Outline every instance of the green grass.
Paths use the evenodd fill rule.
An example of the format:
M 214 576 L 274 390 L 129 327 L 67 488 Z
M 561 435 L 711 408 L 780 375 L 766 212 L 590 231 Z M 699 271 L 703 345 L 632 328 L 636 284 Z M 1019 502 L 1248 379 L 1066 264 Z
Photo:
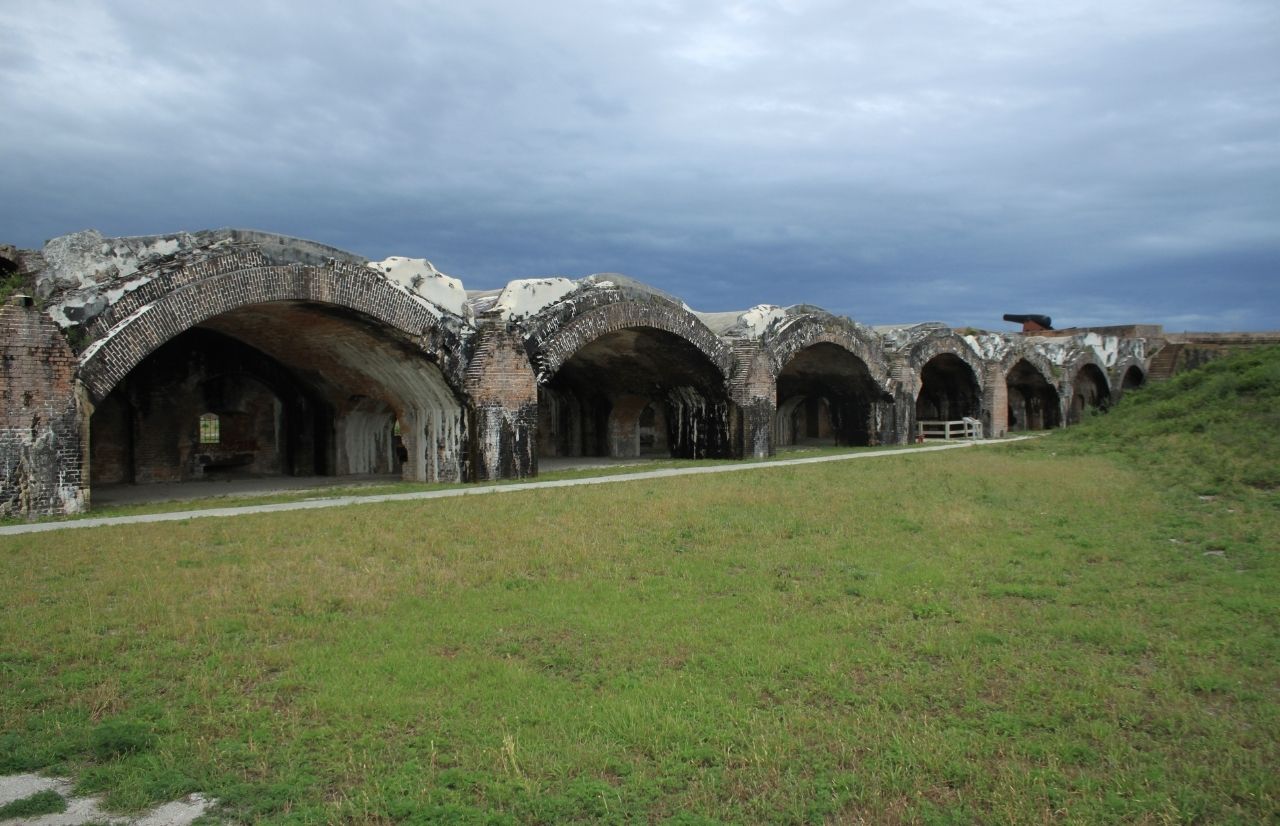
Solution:
M 34 283 L 30 276 L 15 272 L 7 274 L 0 273 L 0 304 L 7 302 L 10 297 L 18 293 L 25 293 L 34 295 Z
M 820 447 L 788 449 L 765 459 L 741 461 L 728 459 L 690 460 L 671 459 L 663 460 L 639 459 L 634 463 L 572 469 L 541 473 L 536 477 L 476 483 L 434 483 L 397 481 L 325 486 L 313 488 L 246 494 L 217 494 L 201 497 L 93 507 L 91 511 L 67 516 L 42 517 L 31 520 L 20 517 L 0 517 L 0 525 L 34 522 L 55 522 L 272 504 L 347 497 L 372 496 L 451 489 L 462 489 L 491 484 L 502 485 L 619 475 L 632 475 L 656 470 L 730 464 L 739 465 L 792 459 L 914 449 L 920 445 L 871 447 Z M 216 483 L 196 482 L 202 489 L 217 490 Z M 157 491 L 171 490 L 173 485 L 156 485 Z
M 1146 391 L 1079 429 L 1021 445 L 613 485 L 0 538 L 0 770 L 65 772 L 124 811 L 198 791 L 223 799 L 229 817 L 264 822 L 830 822 L 923 823 L 1268 822 L 1280 807 L 1280 579 L 1276 490 L 1257 479 L 1255 453 L 1276 450 L 1265 440 L 1206 464 L 1191 439 L 1142 456 L 1121 431 L 1146 427 L 1135 410 L 1160 406 L 1163 387 Z M 1238 428 L 1252 427 L 1275 406 L 1240 384 L 1227 406 Z
M 1170 382 L 1132 393 L 1113 412 L 1095 417 L 1057 437 L 1058 449 L 1079 453 L 1110 453 L 1157 474 L 1173 485 L 1211 495 L 1224 491 L 1236 493 L 1280 488 L 1280 346 L 1244 352 L 1178 376 Z
M 60 813 L 66 811 L 67 807 L 65 799 L 55 791 L 48 790 L 0 805 L 0 820 L 37 817 L 42 815 Z

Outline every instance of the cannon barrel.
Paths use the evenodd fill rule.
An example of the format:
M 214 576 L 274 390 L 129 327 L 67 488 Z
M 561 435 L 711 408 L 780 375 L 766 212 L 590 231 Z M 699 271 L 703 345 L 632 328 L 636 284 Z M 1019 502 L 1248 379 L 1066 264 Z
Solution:
M 1032 314 L 1005 314 L 1002 318 L 1006 321 L 1025 324 L 1030 322 L 1048 330 L 1052 329 L 1051 319 L 1048 315 Z

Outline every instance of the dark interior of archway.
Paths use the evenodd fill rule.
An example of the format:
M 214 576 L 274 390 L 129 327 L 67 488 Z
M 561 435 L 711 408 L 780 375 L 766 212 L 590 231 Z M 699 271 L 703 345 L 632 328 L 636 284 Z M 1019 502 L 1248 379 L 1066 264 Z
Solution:
M 1019 360 L 1009 372 L 1006 379 L 1008 402 L 1008 430 L 1013 431 L 1042 430 L 1058 427 L 1060 421 L 1059 398 L 1056 390 L 1034 366 L 1025 360 Z
M 1071 402 L 1068 412 L 1068 424 L 1078 424 L 1083 418 L 1087 410 L 1096 410 L 1105 411 L 1109 406 L 1110 400 L 1106 378 L 1100 368 L 1093 364 L 1086 364 L 1077 374 L 1074 382 Z
M 1128 391 L 1142 387 L 1145 382 L 1145 376 L 1141 370 L 1136 366 L 1130 366 L 1125 372 L 1122 379 L 1122 391 Z
M 820 439 L 838 445 L 864 446 L 879 440 L 871 423 L 874 404 L 884 396 L 862 360 L 838 345 L 822 342 L 800 350 L 787 364 L 777 378 L 777 403 L 779 411 L 796 409 L 793 420 L 795 426 L 794 441 L 798 443 Z M 803 397 L 803 401 L 796 403 L 797 397 Z
M 144 359 L 97 408 L 91 420 L 91 478 L 95 483 L 179 481 L 217 474 L 276 475 L 361 475 L 402 474 L 415 479 L 452 482 L 461 477 L 461 406 L 438 370 L 413 344 L 375 320 L 348 310 L 309 302 L 287 301 L 246 306 L 213 318 L 174 337 Z M 200 442 L 199 417 L 207 412 L 219 416 L 219 441 Z
M 943 353 L 929 360 L 921 372 L 922 384 L 916 405 L 916 413 L 918 421 L 956 421 L 966 417 L 976 418 L 980 415 L 981 399 L 978 382 L 971 367 L 962 359 L 951 353 Z
M 571 456 L 633 456 L 665 444 L 668 454 L 676 458 L 729 457 L 729 406 L 720 370 L 694 345 L 677 335 L 653 328 L 633 327 L 605 334 L 579 349 L 539 391 L 539 454 L 544 457 Z M 654 436 L 649 429 L 657 424 L 664 431 Z
M 91 419 L 91 480 L 93 484 L 171 482 L 231 474 L 264 475 L 323 475 L 332 463 L 332 408 L 320 393 L 277 360 L 233 338 L 210 330 L 191 329 L 168 341 L 145 359 L 97 407 Z M 216 440 L 202 442 L 200 418 L 208 413 L 216 416 Z

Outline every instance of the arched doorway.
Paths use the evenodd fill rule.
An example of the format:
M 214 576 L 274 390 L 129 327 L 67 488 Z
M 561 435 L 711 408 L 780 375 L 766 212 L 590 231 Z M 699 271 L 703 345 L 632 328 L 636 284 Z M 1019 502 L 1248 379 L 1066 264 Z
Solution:
M 1124 373 L 1122 377 L 1121 388 L 1122 394 L 1126 392 L 1140 388 L 1145 385 L 1146 376 L 1141 369 L 1136 365 L 1131 365 Z
M 1072 396 L 1068 411 L 1067 423 L 1071 425 L 1078 424 L 1082 421 L 1087 411 L 1104 411 L 1109 407 L 1110 393 L 1105 375 L 1097 365 L 1090 363 L 1085 365 L 1077 372 L 1072 385 Z
M 730 439 L 730 408 L 721 371 L 697 346 L 673 332 L 643 325 L 609 331 L 582 345 L 539 388 L 539 455 L 544 458 L 590 456 L 614 458 L 663 455 L 678 458 L 730 457 L 732 450 Z
M 1010 370 L 1006 378 L 1008 405 L 1008 429 L 1012 432 L 1051 429 L 1059 426 L 1061 418 L 1058 392 L 1039 369 L 1025 359 L 1019 359 Z
M 880 428 L 875 418 L 876 404 L 890 399 L 877 385 L 864 361 L 845 348 L 830 342 L 819 342 L 797 351 L 778 374 L 777 389 L 776 444 L 781 447 L 808 444 L 849 445 L 856 446 L 877 443 Z
M 313 301 L 288 300 L 246 305 L 204 319 L 161 344 L 134 365 L 95 406 L 90 422 L 90 477 L 95 484 L 169 482 L 240 476 L 383 475 L 422 481 L 450 481 L 462 478 L 463 407 L 439 368 L 402 333 L 359 311 Z
M 967 417 L 978 418 L 981 410 L 981 393 L 977 377 L 969 364 L 954 353 L 942 353 L 929 360 L 921 371 L 921 386 L 916 402 L 916 416 L 918 421 L 954 421 Z

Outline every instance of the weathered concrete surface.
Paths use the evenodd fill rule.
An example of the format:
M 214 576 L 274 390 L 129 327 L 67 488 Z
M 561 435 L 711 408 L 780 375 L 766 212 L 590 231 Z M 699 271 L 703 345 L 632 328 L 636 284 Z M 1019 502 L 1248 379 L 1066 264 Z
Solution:
M 46 302 L 50 316 L 63 327 L 87 323 L 125 295 L 145 285 L 168 269 L 207 257 L 250 247 L 261 253 L 268 264 L 288 263 L 323 264 L 331 261 L 364 265 L 364 259 L 341 250 L 305 240 L 248 230 L 222 229 L 151 236 L 108 238 L 95 230 L 86 230 L 51 239 L 38 254 L 42 265 L 36 277 L 37 296 Z
M 73 796 L 73 782 L 65 778 L 51 778 L 30 774 L 0 776 L 0 806 L 46 791 L 54 791 L 65 799 L 67 807 L 65 811 L 35 817 L 10 819 L 3 822 L 15 826 L 85 826 L 89 824 L 111 824 L 115 826 L 187 826 L 208 812 L 216 802 L 199 794 L 192 794 L 178 801 L 168 802 L 142 814 L 127 816 L 115 815 L 103 810 L 100 796 Z

